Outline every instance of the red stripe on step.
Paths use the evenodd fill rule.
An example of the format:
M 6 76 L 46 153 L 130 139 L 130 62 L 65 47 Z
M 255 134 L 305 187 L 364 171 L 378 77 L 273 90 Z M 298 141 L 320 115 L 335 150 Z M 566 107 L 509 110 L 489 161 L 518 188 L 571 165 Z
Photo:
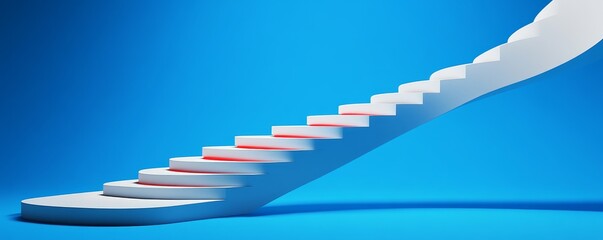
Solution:
M 154 186 L 171 187 L 201 187 L 206 188 L 204 187 L 211 188 L 215 188 L 224 187 L 228 187 L 226 186 L 220 186 L 202 185 L 179 185 L 165 184 L 161 184 L 143 183 L 138 181 L 134 183 L 137 184 L 150 186 Z
M 259 160 L 246 159 L 238 158 L 221 157 L 215 156 L 204 156 L 201 158 L 207 160 L 224 161 L 243 162 L 265 162 L 267 161 Z
M 252 149 L 269 150 L 297 150 L 294 148 L 288 148 L 274 147 L 260 146 L 242 145 L 237 145 L 236 148 Z
M 323 137 L 311 136 L 295 135 L 286 135 L 276 134 L 278 135 L 273 135 L 273 137 L 280 138 L 305 138 L 303 139 L 308 138 L 325 138 Z
M 235 172 L 216 172 L 198 171 L 183 170 L 175 169 L 171 169 L 171 168 L 167 171 L 176 172 L 191 173 L 208 174 L 222 174 L 227 175 L 238 174 Z

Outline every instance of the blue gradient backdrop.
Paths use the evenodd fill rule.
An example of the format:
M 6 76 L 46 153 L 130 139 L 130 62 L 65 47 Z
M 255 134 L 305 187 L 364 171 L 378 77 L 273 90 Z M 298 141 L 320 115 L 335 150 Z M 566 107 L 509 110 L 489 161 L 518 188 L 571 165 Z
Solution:
M 40 1 L 0 0 L 0 132 L 1 228 L 0 238 L 148 239 L 267 238 L 304 239 L 311 238 L 516 239 L 544 238 L 603 239 L 603 212 L 591 211 L 517 210 L 532 207 L 518 202 L 552 203 L 552 209 L 603 203 L 603 116 L 600 72 L 595 71 L 572 78 L 544 79 L 464 106 L 402 136 L 346 166 L 279 199 L 252 216 L 143 227 L 102 228 L 46 225 L 18 221 L 19 201 L 25 198 L 102 189 L 102 182 L 136 178 L 138 169 L 165 166 L 169 157 L 201 154 L 201 146 L 232 145 L 234 135 L 269 134 L 271 125 L 304 124 L 306 115 L 335 113 L 339 104 L 368 101 L 372 94 L 394 91 L 400 83 L 424 79 L 439 68 L 469 62 L 478 54 L 505 41 L 512 32 L 531 21 L 548 0 L 466 1 L 105 1 Z

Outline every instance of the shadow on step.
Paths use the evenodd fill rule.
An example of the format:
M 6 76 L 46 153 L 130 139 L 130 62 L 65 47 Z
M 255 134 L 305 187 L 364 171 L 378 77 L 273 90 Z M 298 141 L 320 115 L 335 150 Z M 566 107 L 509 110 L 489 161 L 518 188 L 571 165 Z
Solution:
M 432 208 L 436 209 L 440 208 L 455 209 L 453 208 L 464 209 L 515 209 L 538 210 L 555 210 L 578 211 L 590 211 L 603 212 L 603 201 L 598 201 L 594 202 L 352 202 L 330 203 L 319 203 L 297 204 L 285 205 L 265 206 L 248 216 L 266 216 L 304 213 L 364 210 L 401 209 L 423 209 Z

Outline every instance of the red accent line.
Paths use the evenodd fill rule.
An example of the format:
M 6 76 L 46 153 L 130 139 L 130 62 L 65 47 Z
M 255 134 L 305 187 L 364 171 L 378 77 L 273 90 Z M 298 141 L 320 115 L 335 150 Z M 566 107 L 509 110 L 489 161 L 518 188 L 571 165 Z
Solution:
M 214 188 L 225 187 L 229 187 L 227 186 L 222 186 L 200 185 L 182 185 L 164 184 L 157 184 L 147 183 L 143 183 L 139 181 L 136 181 L 135 184 L 146 185 L 151 186 L 155 186 L 172 187 L 201 187 Z
M 294 148 L 290 148 L 274 147 L 260 146 L 242 145 L 237 145 L 236 148 L 251 149 L 269 150 L 297 150 Z
M 202 159 L 209 160 L 220 161 L 224 161 L 243 162 L 266 162 L 268 161 L 260 160 L 245 159 L 237 158 L 221 157 L 215 156 L 203 156 Z
M 208 174 L 227 174 L 229 175 L 234 174 L 238 174 L 235 172 L 219 172 L 195 171 L 186 170 L 172 169 L 171 168 L 167 170 L 173 172 L 193 173 Z
M 311 136 L 297 135 L 288 135 L 276 134 L 278 135 L 273 135 L 273 137 L 278 138 L 305 138 L 303 139 L 310 138 L 326 138 L 324 137 Z

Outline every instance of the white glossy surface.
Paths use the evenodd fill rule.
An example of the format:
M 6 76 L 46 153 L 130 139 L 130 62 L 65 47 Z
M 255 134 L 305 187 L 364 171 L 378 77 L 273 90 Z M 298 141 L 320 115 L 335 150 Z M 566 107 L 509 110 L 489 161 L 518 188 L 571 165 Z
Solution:
M 374 95 L 371 98 L 371 103 L 383 103 L 404 104 L 422 104 L 423 102 L 423 94 L 421 93 L 401 92 L 398 92 L 394 93 L 386 93 Z
M 265 150 L 255 149 L 237 148 L 234 146 L 213 146 L 209 147 L 203 147 L 202 151 L 202 155 L 207 158 L 212 157 L 227 158 L 243 160 L 249 160 L 272 161 L 290 161 L 291 158 L 290 153 L 293 151 L 300 151 L 298 150 L 283 150 L 275 149 Z
M 146 169 L 139 171 L 138 179 L 139 183 L 157 185 L 180 186 L 244 186 L 245 184 L 244 178 L 246 177 L 260 175 L 257 173 L 236 173 L 232 172 L 224 173 L 205 173 L 189 172 L 171 171 L 167 168 L 154 168 L 150 169 Z
M 338 110 L 339 114 L 358 114 L 371 115 L 392 116 L 396 116 L 396 104 L 382 103 L 361 103 L 359 104 L 353 104 L 341 105 Z
M 261 148 L 287 149 L 309 150 L 313 150 L 313 140 L 308 138 L 295 138 L 279 137 L 275 137 L 268 135 L 261 136 L 235 136 L 235 145 L 238 147 Z
M 215 201 L 217 200 L 173 200 L 151 199 L 123 198 L 103 195 L 102 191 L 97 191 L 93 192 L 90 192 L 43 197 L 27 199 L 22 201 L 23 204 L 32 205 L 38 205 L 69 208 L 84 208 L 107 209 L 118 209 L 122 208 L 126 209 L 139 208 L 152 208 L 178 206 L 182 205 L 202 203 Z
M 188 157 L 170 158 L 169 169 L 198 172 L 228 172 L 228 171 L 240 173 L 262 173 L 265 165 L 274 164 L 284 164 L 287 162 L 269 161 L 234 161 L 210 160 L 204 159 L 200 156 L 196 157 Z
M 440 91 L 440 85 L 439 81 L 425 80 L 421 81 L 418 81 L 401 84 L 398 88 L 398 92 L 411 92 L 430 93 L 439 93 Z
M 356 127 L 369 127 L 369 117 L 360 115 L 318 115 L 314 116 L 307 116 L 307 125 L 331 125 L 335 126 Z
M 149 185 L 141 184 L 136 180 L 127 180 L 105 183 L 103 186 L 103 194 L 106 196 L 111 196 L 129 198 L 158 199 L 203 199 L 207 200 L 212 199 L 221 199 L 225 197 L 225 189 L 232 188 L 227 186 L 217 187 L 169 186 Z

